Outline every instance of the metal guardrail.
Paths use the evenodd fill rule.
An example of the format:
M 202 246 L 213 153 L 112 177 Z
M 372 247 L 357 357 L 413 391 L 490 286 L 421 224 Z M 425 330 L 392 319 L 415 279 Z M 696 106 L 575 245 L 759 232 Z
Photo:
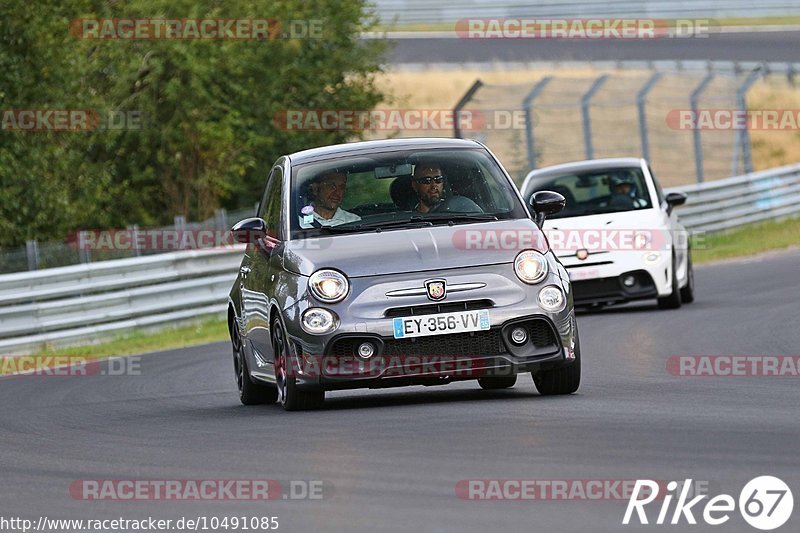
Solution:
M 225 313 L 227 296 L 241 260 L 242 245 L 231 248 L 177 252 L 4 275 L 0 276 L 0 354 L 19 354 L 37 350 L 48 344 L 65 344 L 91 341 L 140 327 L 156 327 L 188 321 L 204 315 Z M 678 212 L 681 220 L 689 230 L 712 232 L 734 228 L 748 223 L 800 214 L 800 164 L 788 166 L 707 183 L 669 189 L 685 192 L 689 200 Z
M 90 341 L 139 327 L 164 325 L 183 322 L 208 314 L 225 314 L 227 296 L 241 260 L 242 246 L 223 249 L 185 251 L 12 274 L 0 276 L 0 354 L 16 354 L 38 349 L 48 344 L 61 344 Z
M 680 191 L 688 195 L 687 203 L 678 209 L 679 220 L 690 230 L 697 231 L 716 232 L 735 228 L 746 224 L 781 218 L 800 214 L 800 163 L 701 184 L 666 189 L 667 192 Z

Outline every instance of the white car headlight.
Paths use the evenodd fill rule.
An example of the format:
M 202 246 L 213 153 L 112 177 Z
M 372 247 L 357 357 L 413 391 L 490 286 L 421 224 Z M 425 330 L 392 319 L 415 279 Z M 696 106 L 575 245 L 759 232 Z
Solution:
M 349 291 L 349 282 L 345 275 L 337 271 L 330 269 L 321 269 L 312 274 L 309 280 L 309 288 L 314 297 L 323 302 L 328 303 L 335 303 L 344 299 Z
M 301 325 L 306 332 L 312 334 L 324 334 L 336 329 L 337 325 L 336 317 L 331 311 L 320 308 L 309 308 L 301 315 Z
M 551 312 L 561 312 L 565 307 L 566 303 L 566 299 L 561 289 L 554 285 L 549 285 L 540 290 L 538 297 L 540 307 L 546 311 Z
M 531 250 L 527 250 L 519 253 L 516 257 L 514 264 L 515 274 L 524 282 L 530 284 L 535 284 L 541 282 L 547 275 L 549 270 L 548 263 L 544 255 L 537 251 Z

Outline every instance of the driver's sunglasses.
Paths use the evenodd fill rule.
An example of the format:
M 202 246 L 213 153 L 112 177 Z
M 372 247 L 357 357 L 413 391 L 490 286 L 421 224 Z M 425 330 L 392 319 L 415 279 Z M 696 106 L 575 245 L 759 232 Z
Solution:
M 437 184 L 441 184 L 444 182 L 444 178 L 441 174 L 436 176 L 429 176 L 420 178 L 416 178 L 414 181 L 417 183 L 425 185 L 430 185 L 432 181 Z

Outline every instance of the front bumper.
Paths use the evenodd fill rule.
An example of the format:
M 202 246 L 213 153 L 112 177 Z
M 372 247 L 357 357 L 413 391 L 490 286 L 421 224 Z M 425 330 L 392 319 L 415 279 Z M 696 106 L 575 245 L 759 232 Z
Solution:
M 541 284 L 527 285 L 499 271 L 510 265 L 484 267 L 431 274 L 413 273 L 399 276 L 389 282 L 382 278 L 353 280 L 352 298 L 329 308 L 340 318 L 339 327 L 329 335 L 309 335 L 300 328 L 299 317 L 306 308 L 319 305 L 306 299 L 293 306 L 286 321 L 293 367 L 298 386 L 331 390 L 357 388 L 378 388 L 419 384 L 430 385 L 484 377 L 510 375 L 573 362 L 575 356 L 576 326 L 569 283 L 562 280 L 555 268 Z M 393 317 L 404 316 L 454 311 L 488 308 L 491 323 L 489 330 L 418 337 L 411 339 L 395 339 L 393 335 Z M 424 297 L 385 298 L 385 292 L 420 285 L 432 277 L 445 278 L 454 285 L 467 281 L 486 283 L 484 287 L 449 296 L 437 305 Z M 565 292 L 566 306 L 561 312 L 549 313 L 538 307 L 538 291 L 548 285 L 557 285 Z M 516 344 L 510 338 L 511 329 L 523 327 L 527 333 L 526 343 Z M 376 351 L 369 359 L 359 356 L 357 347 L 364 342 L 372 343 Z

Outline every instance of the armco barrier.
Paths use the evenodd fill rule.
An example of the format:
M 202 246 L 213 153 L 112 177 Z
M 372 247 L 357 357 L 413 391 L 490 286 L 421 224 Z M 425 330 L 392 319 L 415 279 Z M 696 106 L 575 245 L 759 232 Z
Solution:
M 750 223 L 786 217 L 800 214 L 800 164 L 786 166 L 701 184 L 666 189 L 666 192 L 679 191 L 686 193 L 688 197 L 686 205 L 677 209 L 681 221 L 689 230 L 713 232 L 731 229 Z
M 140 327 L 154 327 L 183 322 L 208 314 L 224 316 L 228 294 L 241 260 L 243 246 L 228 249 L 185 251 L 4 275 L 0 276 L 0 355 L 19 354 L 38 349 L 48 343 L 60 344 L 82 342 Z M 688 201 L 678 212 L 681 220 L 689 230 L 714 232 L 734 228 L 748 223 L 800 214 L 800 163 L 742 176 L 666 190 L 679 190 L 688 194 Z
M 183 322 L 208 314 L 225 315 L 228 294 L 241 260 L 243 246 L 233 248 L 174 252 L 150 256 L 85 264 L 0 276 L 0 355 L 23 353 L 40 348 L 46 344 L 63 344 L 89 341 L 139 327 L 156 326 Z

